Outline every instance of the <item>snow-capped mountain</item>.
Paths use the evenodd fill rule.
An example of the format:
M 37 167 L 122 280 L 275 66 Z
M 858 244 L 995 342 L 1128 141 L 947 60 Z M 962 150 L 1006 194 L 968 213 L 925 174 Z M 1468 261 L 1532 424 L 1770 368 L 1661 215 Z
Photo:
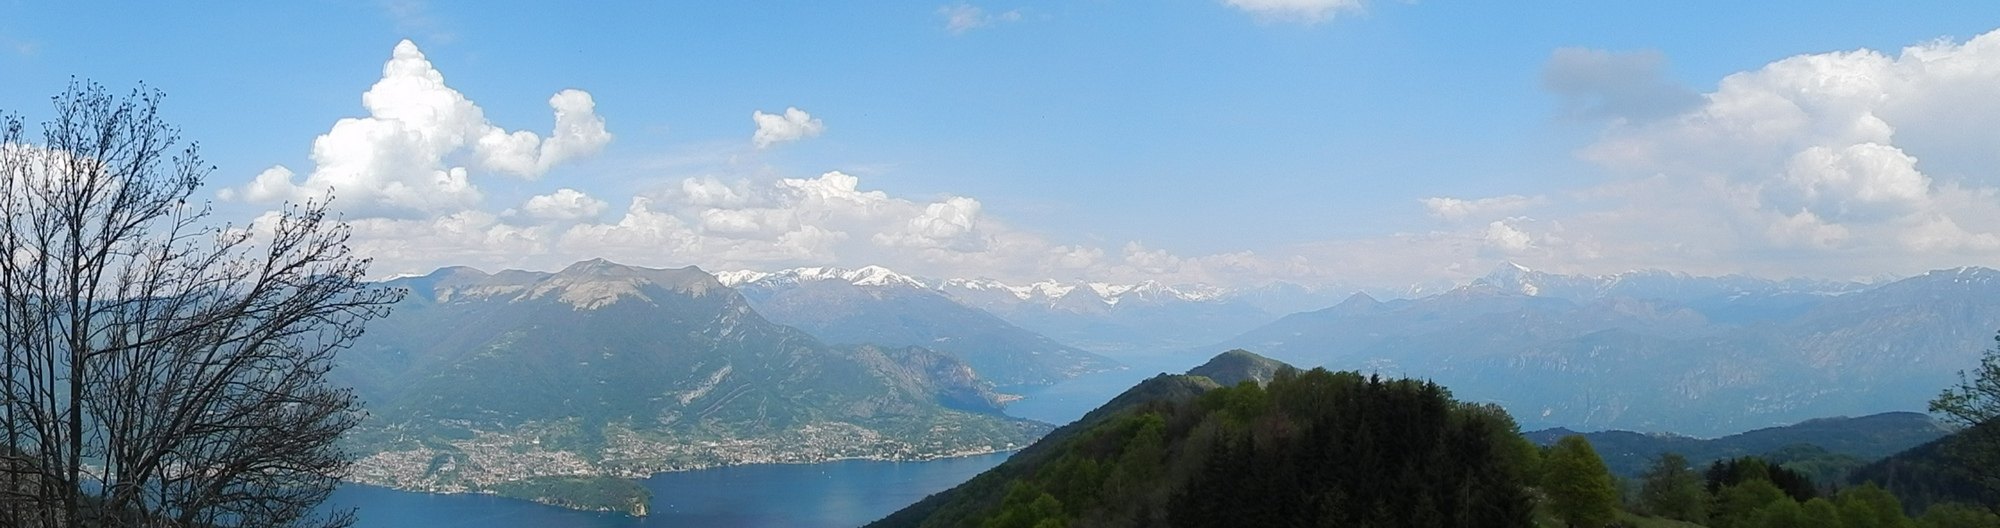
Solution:
M 1534 270 L 1512 262 L 1505 262 L 1484 277 L 1472 281 L 1471 285 L 1487 285 L 1503 290 L 1526 295 L 1582 300 L 1616 297 L 1684 302 L 1707 297 L 1731 295 L 1750 295 L 1777 292 L 1826 295 L 1833 295 L 1860 290 L 1869 286 L 1863 283 L 1807 279 L 1771 280 L 1740 275 L 1702 276 L 1654 269 L 1638 270 L 1602 276 L 1559 274 Z
M 838 341 L 823 334 L 853 327 L 805 320 L 826 318 L 831 314 L 857 313 L 857 299 L 838 301 L 851 295 L 829 293 L 834 283 L 859 288 L 878 303 L 893 294 L 912 299 L 934 294 L 961 306 L 995 316 L 1014 326 L 1087 350 L 1110 353 L 1177 350 L 1192 345 L 1216 341 L 1276 319 L 1277 315 L 1317 306 L 1337 298 L 1323 296 L 1321 291 L 1304 287 L 1234 290 L 1201 284 L 1170 284 L 1151 280 L 1132 283 L 1046 280 L 1022 284 L 983 278 L 928 279 L 902 274 L 877 265 L 858 268 L 812 267 L 769 272 L 743 270 L 717 273 L 720 282 L 743 291 L 768 317 L 812 331 L 824 323 L 820 337 Z M 813 300 L 823 306 L 807 306 L 807 297 L 791 292 L 805 289 L 824 290 Z M 799 315 L 771 302 L 780 297 L 792 297 Z M 1287 308 L 1280 313 L 1264 306 Z M 979 359 L 967 358 L 977 367 Z
M 755 283 L 763 285 L 792 284 L 821 281 L 838 281 L 860 286 L 905 286 L 919 288 L 930 288 L 924 281 L 878 266 L 871 265 L 856 269 L 832 267 L 804 267 L 768 273 L 748 270 L 728 271 L 715 274 L 717 279 L 726 286 L 737 287 Z
M 1702 277 L 1657 271 L 1639 271 L 1599 277 L 1553 274 L 1510 266 L 1439 295 L 1381 301 L 1361 294 L 1327 309 L 1290 315 L 1267 326 L 1189 353 L 1241 348 L 1295 363 L 1436 379 L 1464 398 L 1503 404 L 1525 424 L 1595 429 L 1618 428 L 1715 434 L 1832 415 L 1853 415 L 1920 408 L 1961 369 L 1972 367 L 2000 324 L 2000 271 L 1984 268 L 1947 269 L 1877 285 L 1811 280 L 1766 280 L 1738 276 Z
M 874 265 L 855 269 L 824 267 L 800 268 L 767 273 L 743 271 L 718 274 L 719 280 L 741 292 L 753 307 L 775 322 L 796 327 L 830 343 L 869 343 L 893 346 L 921 346 L 947 352 L 965 360 L 982 376 L 1002 385 L 1044 385 L 1089 372 L 1115 368 L 1117 362 L 1070 346 L 1007 321 L 987 311 L 958 301 L 927 285 L 925 281 Z

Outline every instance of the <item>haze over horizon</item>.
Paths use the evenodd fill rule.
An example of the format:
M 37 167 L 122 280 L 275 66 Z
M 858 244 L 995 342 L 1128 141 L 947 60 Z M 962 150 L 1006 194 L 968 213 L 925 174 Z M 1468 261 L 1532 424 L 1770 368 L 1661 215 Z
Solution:
M 291 201 L 334 195 L 376 277 L 424 273 L 443 266 L 553 270 L 593 257 L 645 267 L 699 266 L 708 271 L 878 265 L 925 277 L 1190 282 L 1242 287 L 1267 281 L 1383 287 L 1481 276 L 1505 261 L 1559 273 L 1603 274 L 1650 268 L 1709 275 L 1870 279 L 2000 261 L 2000 128 L 2000 6 L 1826 6 L 1806 3 L 1482 6 L 1346 0 L 1230 0 L 1225 2 L 1046 4 L 990 1 L 851 6 L 616 6 L 578 13 L 557 5 L 483 10 L 480 5 L 393 1 L 370 5 L 251 6 L 222 15 L 163 6 L 13 5 L 0 27 L 0 98 L 35 122 L 72 76 L 123 90 L 143 81 L 170 94 L 163 110 L 217 167 L 208 182 L 220 218 L 244 223 Z M 102 31 L 63 30 L 86 16 Z

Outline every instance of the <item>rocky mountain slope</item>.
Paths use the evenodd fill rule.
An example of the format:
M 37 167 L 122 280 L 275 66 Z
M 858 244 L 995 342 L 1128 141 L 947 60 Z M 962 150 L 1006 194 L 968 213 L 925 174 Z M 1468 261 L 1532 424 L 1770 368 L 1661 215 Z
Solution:
M 952 356 L 920 347 L 863 345 L 829 346 L 801 331 L 767 321 L 740 294 L 699 269 L 644 269 L 593 259 L 552 274 L 514 271 L 491 274 L 459 267 L 390 282 L 411 294 L 344 356 L 335 376 L 355 384 L 371 415 L 351 443 L 363 456 L 354 478 L 363 483 L 436 491 L 544 490 L 548 479 L 637 477 L 655 472 L 742 463 L 815 461 L 854 457 L 916 459 L 1009 449 L 1028 444 L 1048 427 L 998 414 L 1001 397 L 967 365 Z M 526 497 L 576 507 L 617 510 L 616 504 L 580 504 L 563 497 Z

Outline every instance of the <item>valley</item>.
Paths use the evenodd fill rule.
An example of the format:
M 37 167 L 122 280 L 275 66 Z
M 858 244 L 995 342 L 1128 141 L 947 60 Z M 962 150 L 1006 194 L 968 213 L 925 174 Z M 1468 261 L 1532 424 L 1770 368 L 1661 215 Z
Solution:
M 349 441 L 364 453 L 351 478 L 359 483 L 435 493 L 491 493 L 568 508 L 645 515 L 650 499 L 637 481 L 656 474 L 758 464 L 811 464 L 842 460 L 920 461 L 1018 450 L 1154 372 L 1177 370 L 1201 351 L 1083 351 L 1040 334 L 948 292 L 963 281 L 921 280 L 878 267 L 708 274 L 696 269 L 658 270 L 588 260 L 557 273 L 484 272 L 456 267 L 389 283 L 413 292 L 403 310 L 357 347 L 343 368 L 378 410 Z M 1780 356 L 1759 367 L 1702 365 L 1699 357 L 1753 357 L 1738 348 L 1706 353 L 1651 350 L 1659 344 L 1758 346 L 1778 349 L 1818 318 L 1893 309 L 1950 327 L 1918 330 L 1936 336 L 1968 335 L 1924 346 L 1941 350 L 1967 340 L 1985 319 L 1937 319 L 1928 312 L 1958 313 L 1950 298 L 1976 294 L 1991 270 L 1948 270 L 1881 285 L 1711 278 L 1651 272 L 1604 278 L 1544 274 L 1510 264 L 1479 280 L 1427 296 L 1380 301 L 1360 292 L 1330 307 L 1286 316 L 1223 342 L 1257 346 L 1283 357 L 1326 357 L 1390 374 L 1430 372 L 1466 399 L 1498 403 L 1525 423 L 1584 428 L 1638 426 L 1643 433 L 1593 433 L 1615 471 L 1631 472 L 1667 449 L 1700 459 L 1771 454 L 1791 444 L 1708 449 L 1664 433 L 1714 435 L 1753 425 L 1786 425 L 1783 420 L 1912 408 L 1874 395 L 1895 395 L 1920 403 L 1925 394 L 1895 392 L 1898 386 L 1934 383 L 1949 371 L 1925 367 L 1912 382 L 1840 384 L 1848 394 L 1820 393 L 1810 405 L 1773 404 L 1769 398 L 1732 399 L 1656 385 L 1661 368 L 1694 368 L 1678 380 L 1720 369 L 1750 376 L 1706 391 L 1746 382 L 1768 389 L 1779 376 L 1812 376 Z M 1495 386 L 1460 377 L 1462 360 L 1510 366 L 1470 370 L 1512 379 L 1541 368 L 1542 356 L 1578 339 L 1617 351 L 1566 359 L 1531 390 L 1574 395 L 1568 384 L 1584 380 L 1619 392 L 1583 392 L 1600 402 L 1581 416 L 1521 395 L 1516 384 Z M 1847 446 L 1826 435 L 1804 435 L 1846 457 L 1841 469 L 1935 438 L 1944 430 L 1906 419 L 1901 434 Z M 1650 367 L 1645 382 L 1608 377 L 1593 364 L 1641 360 Z M 1214 308 L 1153 311 L 1165 325 L 1200 327 Z M 1237 292 L 1191 285 L 1206 294 L 1150 303 L 1202 305 L 1239 297 Z M 1651 403 L 1636 396 L 1655 393 L 1687 398 L 1701 405 Z M 1163 288 L 1097 286 L 1091 293 L 1169 291 Z M 1448 342 L 1485 343 L 1469 349 L 1434 348 Z M 1098 299 L 1102 308 L 1150 302 Z M 1009 405 L 1043 421 L 1008 417 Z M 1072 313 L 1073 321 L 1094 321 L 1103 314 Z M 1004 385 L 986 376 L 996 364 Z M 1561 432 L 1530 433 L 1549 442 Z

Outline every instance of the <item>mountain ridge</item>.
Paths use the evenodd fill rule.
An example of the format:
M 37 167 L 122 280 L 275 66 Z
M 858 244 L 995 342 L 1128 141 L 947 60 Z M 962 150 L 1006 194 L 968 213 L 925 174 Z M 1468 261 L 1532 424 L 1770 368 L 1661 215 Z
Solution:
M 737 292 L 698 268 L 650 269 L 591 259 L 555 272 L 484 272 L 453 268 L 388 283 L 413 292 L 341 357 L 333 376 L 352 384 L 371 410 L 367 420 L 347 441 L 361 457 L 353 474 L 356 481 L 398 488 L 445 492 L 514 492 L 608 486 L 641 495 L 644 489 L 624 480 L 657 472 L 744 463 L 806 462 L 844 458 L 923 459 L 1015 449 L 1048 430 L 1048 425 L 999 415 L 1005 399 L 958 358 L 925 348 L 824 344 L 805 332 L 766 320 Z M 625 510 L 644 501 L 608 504 L 565 497 L 521 497 L 582 509 Z

